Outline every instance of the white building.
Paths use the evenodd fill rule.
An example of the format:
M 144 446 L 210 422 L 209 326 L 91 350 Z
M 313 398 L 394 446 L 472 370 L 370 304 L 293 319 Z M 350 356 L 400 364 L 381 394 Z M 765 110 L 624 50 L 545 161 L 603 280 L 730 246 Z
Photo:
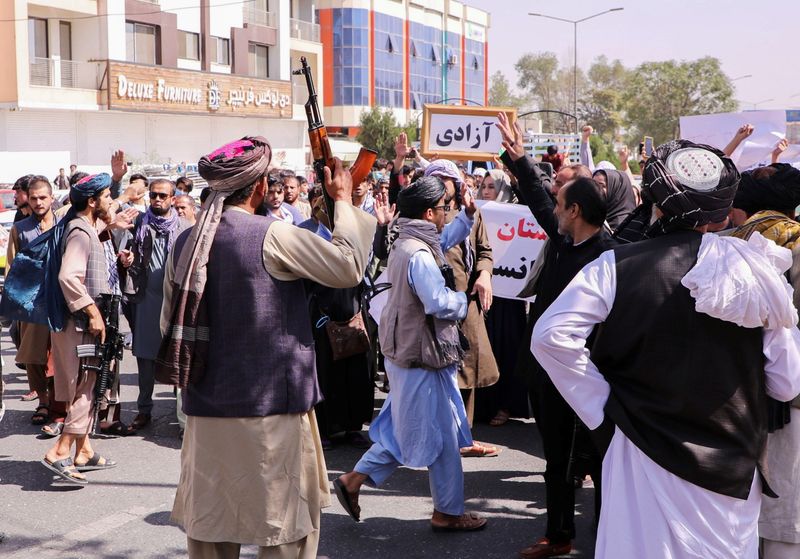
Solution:
M 122 148 L 130 161 L 151 164 L 196 163 L 199 157 L 225 142 L 247 135 L 262 135 L 271 141 L 275 163 L 299 169 L 306 166 L 305 88 L 292 88 L 291 65 L 299 65 L 299 55 L 307 56 L 316 74 L 322 104 L 322 49 L 311 0 L 250 0 L 235 4 L 227 0 L 1 0 L 0 5 L 0 58 L 3 62 L 0 84 L 0 153 L 37 152 L 69 154 L 60 166 L 76 163 L 80 167 L 107 166 L 113 150 Z M 48 168 L 0 169 L 0 183 L 29 171 L 55 176 L 52 158 L 45 158 Z

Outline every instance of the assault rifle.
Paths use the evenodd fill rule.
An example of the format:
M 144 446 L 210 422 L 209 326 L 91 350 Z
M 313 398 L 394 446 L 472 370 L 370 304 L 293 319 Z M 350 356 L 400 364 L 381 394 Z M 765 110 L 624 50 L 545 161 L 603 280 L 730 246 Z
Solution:
M 333 175 L 335 165 L 326 127 L 323 122 L 312 77 L 311 68 L 308 64 L 306 57 L 300 57 L 301 69 L 293 70 L 292 74 L 305 76 L 309 96 L 305 105 L 305 109 L 309 126 L 308 131 L 314 163 L 314 169 L 317 180 L 321 185 L 327 213 L 332 231 L 334 224 L 334 203 L 324 186 L 324 166 L 328 167 Z M 377 152 L 362 147 L 354 163 L 349 169 L 354 187 L 358 185 L 367 177 L 377 157 Z
M 81 365 L 81 371 L 95 371 L 97 375 L 94 392 L 93 415 L 93 436 L 98 434 L 98 417 L 101 405 L 106 397 L 106 392 L 114 383 L 114 361 L 123 359 L 124 336 L 119 332 L 119 311 L 121 299 L 120 295 L 112 295 L 102 294 L 98 303 L 99 310 L 104 319 L 105 329 L 105 341 L 101 343 L 99 336 L 95 344 L 84 344 L 77 346 L 78 357 L 99 357 L 99 365 Z M 117 403 L 109 401 L 109 405 Z

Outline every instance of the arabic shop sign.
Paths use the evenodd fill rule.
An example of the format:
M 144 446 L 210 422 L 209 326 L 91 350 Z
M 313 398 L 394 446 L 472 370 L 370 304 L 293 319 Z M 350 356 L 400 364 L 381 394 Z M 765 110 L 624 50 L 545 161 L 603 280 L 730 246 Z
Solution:
M 506 113 L 512 123 L 516 117 L 516 109 L 504 107 L 486 107 L 439 105 L 425 105 L 422 131 L 421 150 L 426 157 L 437 153 L 442 158 L 472 160 L 491 160 L 501 149 L 502 138 L 495 124 L 498 122 L 497 115 L 501 112 Z
M 223 114 L 229 116 L 260 116 L 268 118 L 292 118 L 292 90 L 290 82 L 252 78 L 223 74 L 199 72 L 114 62 L 109 62 L 108 109 L 143 111 L 210 114 Z
M 478 202 L 482 218 L 492 250 L 494 265 L 492 279 L 493 294 L 500 297 L 515 299 L 527 284 L 531 271 L 547 237 L 527 206 L 515 204 L 502 204 L 494 202 Z

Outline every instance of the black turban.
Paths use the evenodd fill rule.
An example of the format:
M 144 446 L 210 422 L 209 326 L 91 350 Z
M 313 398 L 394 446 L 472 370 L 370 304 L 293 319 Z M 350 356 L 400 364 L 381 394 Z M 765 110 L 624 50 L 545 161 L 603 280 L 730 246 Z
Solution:
M 644 193 L 655 202 L 664 215 L 656 224 L 663 232 L 678 229 L 690 229 L 723 221 L 728 215 L 740 178 L 733 161 L 717 148 L 684 140 L 675 140 L 657 147 L 652 157 L 648 159 L 643 172 L 642 187 Z
M 426 209 L 434 207 L 438 201 L 444 197 L 446 193 L 446 189 L 442 181 L 438 178 L 434 176 L 427 176 L 419 179 L 406 188 L 400 191 L 397 201 L 400 216 L 410 218 L 418 218 Z
M 742 173 L 740 185 L 733 202 L 733 207 L 743 210 L 749 215 L 766 210 L 771 210 L 783 212 L 793 210 L 800 204 L 800 171 L 791 165 L 783 163 L 775 163 L 768 167 L 764 167 Z

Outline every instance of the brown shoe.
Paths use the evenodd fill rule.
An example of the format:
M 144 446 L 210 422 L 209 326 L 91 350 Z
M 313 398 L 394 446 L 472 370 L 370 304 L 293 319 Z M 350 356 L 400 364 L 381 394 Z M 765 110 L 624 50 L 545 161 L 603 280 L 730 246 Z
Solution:
M 487 523 L 486 518 L 474 512 L 467 512 L 457 517 L 450 517 L 450 519 L 444 522 L 431 520 L 431 527 L 434 532 L 451 532 L 474 531 L 484 529 Z
M 139 413 L 135 418 L 128 427 L 128 431 L 130 434 L 135 433 L 139 430 L 150 424 L 151 420 L 151 414 L 145 414 Z
M 546 537 L 542 537 L 537 542 L 519 552 L 520 559 L 540 559 L 569 554 L 572 550 L 571 542 L 561 543 L 553 543 Z

